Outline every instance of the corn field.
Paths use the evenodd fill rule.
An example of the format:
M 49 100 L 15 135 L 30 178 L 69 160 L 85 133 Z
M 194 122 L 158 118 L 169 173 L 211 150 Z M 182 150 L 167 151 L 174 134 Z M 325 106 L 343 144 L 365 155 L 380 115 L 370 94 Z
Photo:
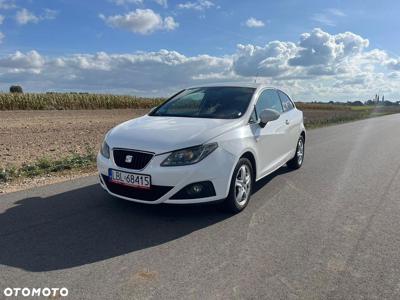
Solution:
M 333 104 L 325 103 L 327 104 L 317 103 L 312 103 L 296 102 L 296 107 L 302 110 L 308 109 L 309 110 L 334 110 L 336 111 L 341 110 L 345 111 L 348 110 L 352 110 L 352 106 L 344 104 Z
M 149 98 L 125 95 L 98 94 L 78 93 L 48 93 L 44 94 L 30 93 L 0 93 L 0 110 L 74 110 L 113 109 L 121 109 L 125 108 L 138 109 L 147 109 L 160 105 L 165 99 L 163 98 Z M 344 104 L 330 104 L 297 102 L 296 105 L 300 110 L 322 110 L 343 111 L 360 110 L 372 110 L 374 107 L 365 106 L 361 107 L 356 107 Z M 397 111 L 399 110 L 397 106 Z
M 121 95 L 91 94 L 75 94 L 59 93 L 37 94 L 16 94 L 0 93 L 0 110 L 67 110 L 90 109 L 119 109 L 123 108 L 144 109 L 151 108 L 158 105 L 165 100 L 161 98 L 145 98 L 133 96 Z

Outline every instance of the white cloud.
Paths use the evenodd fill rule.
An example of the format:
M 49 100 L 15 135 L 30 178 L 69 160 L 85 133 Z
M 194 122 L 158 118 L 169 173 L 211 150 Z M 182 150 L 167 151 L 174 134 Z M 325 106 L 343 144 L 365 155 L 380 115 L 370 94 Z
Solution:
M 44 58 L 36 51 L 32 50 L 25 54 L 18 51 L 14 53 L 0 59 L 0 68 L 6 68 L 12 72 L 17 72 L 29 70 L 40 70 L 44 66 L 45 62 Z
M 231 71 L 231 59 L 201 55 L 188 57 L 174 51 L 161 50 L 157 52 L 141 52 L 130 54 L 109 54 L 102 52 L 95 54 L 80 54 L 63 57 L 51 58 L 44 58 L 34 51 L 26 54 L 19 52 L 0 59 L 0 82 L 5 83 L 17 81 L 29 88 L 29 84 L 34 85 L 36 89 L 79 90 L 84 90 L 106 92 L 124 92 L 128 91 L 145 94 L 157 94 L 164 95 L 174 92 L 177 87 L 183 87 L 198 82 L 204 82 L 211 76 L 218 76 L 222 79 L 229 78 Z
M 196 1 L 190 1 L 178 4 L 178 8 L 183 9 L 190 9 L 202 11 L 203 10 L 208 9 L 216 5 L 211 1 L 207 0 L 198 0 Z
M 329 16 L 323 13 L 317 13 L 313 15 L 311 19 L 321 24 L 328 26 L 336 26 L 336 22 Z
M 340 17 L 344 17 L 347 15 L 344 12 L 339 9 L 335 8 L 332 8 L 324 10 L 332 15 Z
M 164 7 L 168 7 L 168 1 L 166 0 L 154 0 L 156 3 Z
M 16 8 L 16 5 L 14 0 L 0 0 L 0 9 L 12 9 Z
M 369 41 L 351 32 L 347 32 L 336 35 L 331 35 L 316 27 L 311 33 L 305 33 L 301 35 L 299 46 L 296 56 L 289 60 L 289 64 L 293 66 L 304 66 L 327 65 L 331 66 L 335 65 L 348 56 L 359 53 L 369 45 Z
M 322 12 L 319 13 L 315 13 L 311 18 L 311 20 L 324 25 L 327 26 L 336 26 L 336 23 L 339 17 L 340 18 L 346 17 L 346 14 L 342 11 L 336 8 L 329 8 L 331 9 L 326 9 Z
M 144 4 L 144 0 L 110 0 L 113 2 L 118 5 L 127 5 L 131 4 L 140 5 Z M 154 0 L 152 1 L 164 7 L 167 7 L 168 5 L 168 0 Z
M 113 2 L 118 5 L 137 4 L 142 4 L 143 2 L 143 0 L 110 0 Z
M 256 76 L 265 77 L 279 76 L 289 71 L 290 67 L 288 64 L 288 60 L 295 55 L 297 48 L 295 44 L 291 42 L 272 41 L 263 47 L 251 45 L 238 45 L 238 51 L 233 60 L 233 66 L 234 70 L 238 75 L 246 77 Z
M 0 34 L 0 44 L 1 44 L 5 36 L 1 31 Z
M 29 23 L 37 23 L 44 20 L 51 20 L 55 19 L 58 13 L 58 11 L 53 10 L 49 9 L 45 9 L 43 14 L 39 16 L 30 11 L 25 8 L 24 8 L 16 12 L 16 19 L 17 23 L 21 25 L 25 25 Z
M 59 90 L 82 90 L 94 92 L 132 93 L 140 95 L 154 96 L 159 95 L 165 96 L 183 87 L 217 81 L 254 81 L 254 77 L 258 76 L 258 81 L 273 86 L 279 86 L 286 90 L 298 100 L 365 100 L 380 91 L 390 100 L 399 100 L 400 72 L 400 60 L 379 49 L 368 49 L 369 41 L 365 38 L 350 32 L 331 34 L 316 28 L 310 32 L 301 35 L 299 41 L 272 41 L 263 46 L 238 44 L 236 54 L 225 56 L 214 56 L 206 55 L 186 56 L 175 51 L 162 50 L 155 52 L 143 52 L 116 54 L 102 52 L 95 54 L 82 54 L 54 57 L 46 57 L 35 51 L 24 53 L 18 52 L 5 56 L 0 56 L 0 88 L 4 89 L 14 82 L 20 82 L 26 90 L 36 91 Z
M 169 31 L 176 29 L 178 26 L 179 28 L 179 23 L 178 23 L 173 19 L 175 18 L 170 17 L 166 17 L 164 20 L 164 28 L 167 30 L 171 30 Z
M 0 15 L 0 25 L 2 25 L 4 21 L 5 17 L 2 15 Z
M 46 9 L 45 8 L 44 13 L 41 17 L 41 19 L 46 20 L 51 20 L 55 19 L 58 14 L 58 11 L 50 9 Z
M 130 31 L 135 33 L 144 34 L 149 34 L 157 30 L 172 30 L 176 29 L 180 25 L 171 17 L 167 17 L 163 20 L 161 16 L 150 9 L 137 9 L 134 11 L 132 11 L 124 15 L 120 15 L 108 16 L 100 15 L 100 18 L 104 20 L 106 24 L 114 28 L 122 28 Z
M 16 14 L 16 20 L 18 24 L 23 25 L 30 23 L 38 23 L 40 19 L 39 18 L 38 16 L 24 8 L 23 9 L 18 11 Z
M 400 71 L 400 59 L 390 59 L 387 63 L 387 64 L 389 67 L 390 68 L 397 71 Z
M 264 27 L 265 25 L 265 23 L 263 21 L 256 19 L 252 17 L 250 18 L 246 21 L 245 25 L 250 28 L 257 28 Z

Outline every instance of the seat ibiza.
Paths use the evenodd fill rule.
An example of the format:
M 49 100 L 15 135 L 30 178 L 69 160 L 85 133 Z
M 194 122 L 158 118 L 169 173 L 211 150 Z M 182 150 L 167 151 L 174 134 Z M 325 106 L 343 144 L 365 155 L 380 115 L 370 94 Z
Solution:
M 295 105 L 288 95 L 280 90 L 259 84 L 229 84 L 223 85 L 194 87 L 182 90 L 146 115 L 123 123 L 110 130 L 106 135 L 97 158 L 97 162 L 101 186 L 111 195 L 128 200 L 145 203 L 157 204 L 161 203 L 184 204 L 224 200 L 224 205 L 235 213 L 243 210 L 249 202 L 255 182 L 276 170 L 285 164 L 294 169 L 300 168 L 304 160 L 305 129 L 303 123 L 303 113 Z

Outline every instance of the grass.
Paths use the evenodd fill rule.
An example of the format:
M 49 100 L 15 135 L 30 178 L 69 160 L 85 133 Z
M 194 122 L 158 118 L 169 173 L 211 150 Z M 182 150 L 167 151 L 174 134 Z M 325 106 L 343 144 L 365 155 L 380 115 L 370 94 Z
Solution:
M 338 110 L 342 111 L 346 111 L 351 110 L 353 106 L 351 106 L 343 104 L 333 104 L 325 103 L 327 104 L 315 103 L 310 103 L 300 102 L 296 102 L 296 107 L 301 110 L 333 110 L 338 111 Z
M 344 123 L 373 117 L 386 115 L 396 113 L 400 113 L 400 106 L 359 106 L 327 104 L 317 104 L 318 108 L 316 108 L 314 104 L 302 103 L 299 108 L 303 110 L 305 126 L 309 129 Z M 331 107 L 336 107 L 339 109 L 334 109 Z
M 32 163 L 23 165 L 19 169 L 13 166 L 5 168 L 0 171 L 0 183 L 5 183 L 13 180 L 19 178 L 32 178 L 36 176 L 43 176 L 49 174 L 60 172 L 68 170 L 73 170 L 86 169 L 95 165 L 96 155 L 92 152 L 89 151 L 84 155 L 73 153 L 70 155 L 61 159 L 56 160 L 52 160 L 47 158 L 41 158 L 36 161 Z
M 375 106 L 366 105 L 362 106 L 350 106 L 351 110 L 356 111 L 364 111 L 373 110 L 377 107 Z
M 67 110 L 90 109 L 120 109 L 124 108 L 143 109 L 148 109 L 158 105 L 166 99 L 160 98 L 146 98 L 133 96 L 121 95 L 91 94 L 77 94 L 58 93 L 38 94 L 34 93 L 18 94 L 0 93 L 0 110 Z
M 366 112 L 362 112 L 364 113 L 350 114 L 341 114 L 339 113 L 329 117 L 324 117 L 320 118 L 310 119 L 305 118 L 304 123 L 306 128 L 308 129 L 312 129 L 333 125 L 335 125 L 348 122 L 360 120 L 365 119 L 372 116 L 373 115 Z

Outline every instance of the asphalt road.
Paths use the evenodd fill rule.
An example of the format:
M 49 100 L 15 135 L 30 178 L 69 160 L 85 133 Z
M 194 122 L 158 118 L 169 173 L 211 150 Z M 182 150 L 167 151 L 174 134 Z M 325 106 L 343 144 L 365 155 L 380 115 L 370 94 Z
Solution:
M 291 172 L 284 167 L 258 184 L 250 204 L 243 213 L 233 216 L 223 213 L 214 205 L 186 206 L 147 206 L 114 199 L 106 195 L 97 184 L 93 177 L 0 196 L 0 299 L 5 287 L 68 287 L 70 299 L 121 299 L 164 298 L 172 299 L 193 298 L 199 299 L 242 298 L 289 299 L 400 299 L 400 115 L 393 115 L 310 131 L 307 138 L 305 163 L 300 170 Z

